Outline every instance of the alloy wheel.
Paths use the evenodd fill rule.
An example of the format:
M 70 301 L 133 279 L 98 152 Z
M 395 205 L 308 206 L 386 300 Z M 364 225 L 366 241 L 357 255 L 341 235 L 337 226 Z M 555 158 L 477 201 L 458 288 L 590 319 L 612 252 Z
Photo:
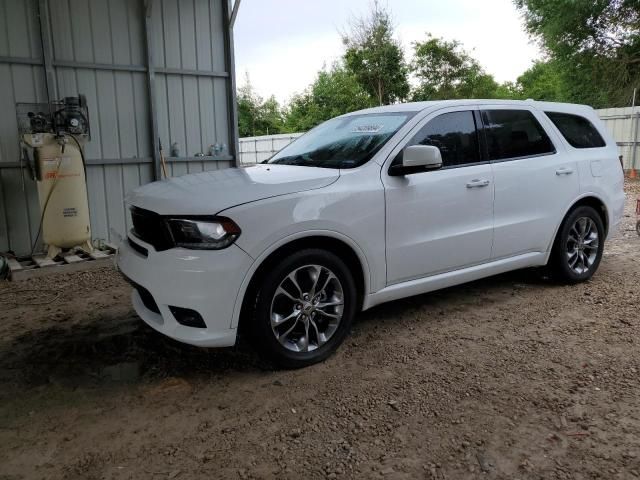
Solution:
M 313 264 L 297 268 L 288 274 L 279 285 L 275 292 L 271 303 L 270 316 L 271 328 L 276 338 L 282 346 L 291 351 L 298 352 L 307 352 L 315 350 L 325 344 L 337 330 L 343 316 L 344 300 L 344 294 L 342 286 L 336 275 L 326 267 Z
M 597 259 L 599 246 L 599 236 L 597 226 L 593 219 L 586 217 L 579 217 L 570 228 L 566 244 L 566 256 L 569 267 L 574 272 L 581 275 L 589 271 Z

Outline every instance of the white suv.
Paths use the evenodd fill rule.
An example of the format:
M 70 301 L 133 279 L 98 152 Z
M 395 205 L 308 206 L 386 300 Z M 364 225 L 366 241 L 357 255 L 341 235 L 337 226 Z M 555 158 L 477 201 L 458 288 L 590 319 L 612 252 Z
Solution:
M 370 109 L 334 118 L 307 133 L 262 164 L 248 168 L 199 173 L 143 186 L 129 195 L 133 228 L 118 254 L 118 267 L 134 286 L 133 303 L 138 315 L 155 329 L 181 342 L 208 347 L 232 346 L 241 326 L 260 350 L 285 367 L 302 367 L 327 358 L 343 341 L 357 312 L 381 303 L 520 268 L 547 265 L 558 280 L 572 283 L 589 279 L 599 267 L 605 240 L 621 221 L 624 206 L 623 177 L 616 146 L 591 107 L 567 104 L 488 100 L 411 103 Z

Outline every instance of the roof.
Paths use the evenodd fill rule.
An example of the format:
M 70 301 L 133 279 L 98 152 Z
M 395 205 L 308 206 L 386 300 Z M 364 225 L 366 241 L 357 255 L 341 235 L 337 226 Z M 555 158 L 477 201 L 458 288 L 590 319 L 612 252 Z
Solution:
M 395 104 L 382 106 L 361 110 L 347 114 L 369 114 L 399 112 L 418 112 L 433 108 L 439 108 L 470 105 L 506 105 L 536 107 L 542 110 L 560 111 L 567 112 L 577 112 L 587 110 L 592 110 L 591 106 L 577 104 L 535 101 L 530 99 L 526 100 L 477 99 L 462 99 L 460 100 L 445 100 L 414 102 Z

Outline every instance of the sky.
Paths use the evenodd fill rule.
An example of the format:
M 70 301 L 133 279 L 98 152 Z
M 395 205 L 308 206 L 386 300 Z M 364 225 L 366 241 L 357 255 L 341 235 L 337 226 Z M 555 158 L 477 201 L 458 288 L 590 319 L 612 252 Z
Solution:
M 242 0 L 234 29 L 236 69 L 239 85 L 244 85 L 246 72 L 255 90 L 264 98 L 274 95 L 281 102 L 286 102 L 293 94 L 301 92 L 315 79 L 317 72 L 340 58 L 344 50 L 339 33 L 348 28 L 349 18 L 366 14 L 371 0 Z M 515 81 L 541 54 L 537 45 L 533 44 L 524 30 L 522 21 L 511 0 L 381 0 L 392 13 L 397 35 L 405 51 L 406 59 L 410 58 L 413 42 L 424 40 L 427 32 L 447 40 L 457 39 L 498 82 Z

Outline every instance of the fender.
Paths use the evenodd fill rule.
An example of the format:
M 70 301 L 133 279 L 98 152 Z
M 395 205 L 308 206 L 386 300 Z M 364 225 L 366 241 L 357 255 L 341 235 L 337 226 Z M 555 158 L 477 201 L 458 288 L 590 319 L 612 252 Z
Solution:
M 371 285 L 370 270 L 367 259 L 360 247 L 353 239 L 341 233 L 330 230 L 309 230 L 286 236 L 274 243 L 261 253 L 254 261 L 245 275 L 235 300 L 232 318 L 230 328 L 234 330 L 238 326 L 240 314 L 245 295 L 250 282 L 260 265 L 275 251 L 279 248 L 293 241 L 308 237 L 321 236 L 330 237 L 342 241 L 351 247 L 356 254 L 363 268 L 364 290 L 365 297 L 372 292 L 369 291 Z
M 594 198 L 600 201 L 604 206 L 607 217 L 610 218 L 609 208 L 607 206 L 607 202 L 603 199 L 601 195 L 592 191 L 581 193 L 578 197 L 573 200 L 570 204 L 564 211 L 561 219 L 558 225 L 557 225 L 551 238 L 551 241 L 546 250 L 545 255 L 545 265 L 547 264 L 557 235 L 562 223 L 571 209 L 581 200 L 588 197 Z

